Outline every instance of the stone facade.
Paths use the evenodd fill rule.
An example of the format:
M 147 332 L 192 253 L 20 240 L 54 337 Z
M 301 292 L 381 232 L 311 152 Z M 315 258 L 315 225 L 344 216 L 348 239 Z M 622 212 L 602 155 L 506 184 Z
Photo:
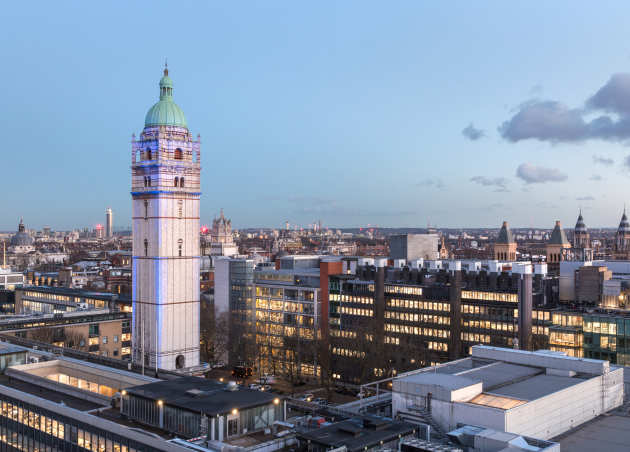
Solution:
M 187 127 L 147 124 L 139 139 L 132 141 L 133 252 L 133 361 L 149 367 L 172 370 L 195 367 L 199 364 L 200 245 L 199 240 L 200 172 L 200 140 L 194 140 Z M 172 84 L 165 70 L 165 76 L 160 83 L 162 94 L 167 86 L 172 97 Z

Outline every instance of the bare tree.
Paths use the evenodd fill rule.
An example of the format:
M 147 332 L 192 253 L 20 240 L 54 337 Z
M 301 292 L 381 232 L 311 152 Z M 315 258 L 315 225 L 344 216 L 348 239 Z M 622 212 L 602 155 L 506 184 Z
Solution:
M 219 314 L 216 318 L 213 314 L 210 318 L 202 320 L 200 332 L 202 359 L 211 364 L 217 364 L 218 362 L 225 361 L 225 356 L 228 351 L 229 323 L 229 312 Z
M 55 336 L 53 328 L 47 327 L 43 327 L 45 328 L 40 328 L 34 329 L 30 331 L 30 337 L 35 341 L 50 344 L 54 341 L 54 336 Z
M 71 331 L 66 331 L 65 336 L 65 347 L 72 348 L 78 350 L 87 350 L 88 346 L 86 336 L 77 330 L 69 330 Z

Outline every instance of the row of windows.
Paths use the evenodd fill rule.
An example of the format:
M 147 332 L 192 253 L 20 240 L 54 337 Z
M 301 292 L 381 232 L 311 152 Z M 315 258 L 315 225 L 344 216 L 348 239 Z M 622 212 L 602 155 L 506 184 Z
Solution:
M 372 317 L 373 315 L 373 310 L 371 309 L 367 309 L 348 307 L 343 306 L 339 308 L 341 314 L 351 315 L 356 316 L 361 316 Z
M 331 330 L 330 331 L 330 335 L 334 337 L 338 337 L 352 339 L 356 339 L 357 335 L 355 331 L 333 329 Z
M 420 296 L 423 292 L 421 287 L 402 286 L 396 285 L 388 285 L 386 284 L 384 289 L 385 293 L 397 293 L 411 295 L 415 295 Z
M 402 321 L 411 322 L 416 322 L 430 323 L 442 325 L 450 325 L 450 317 L 441 316 L 437 315 L 423 314 L 419 314 L 406 312 L 397 312 L 385 311 L 384 316 L 387 319 L 394 319 Z
M 468 328 L 483 329 L 499 331 L 507 331 L 512 332 L 518 330 L 517 326 L 511 323 L 499 322 L 488 321 L 478 320 L 464 320 L 462 323 L 463 327 Z
M 3 401 L 0 408 L 0 415 L 4 418 L 56 438 L 60 441 L 59 446 L 63 448 L 62 443 L 73 443 L 86 450 L 94 452 L 138 452 L 136 448 L 127 445 L 131 442 L 120 437 L 117 441 L 113 435 L 99 434 L 82 429 L 37 412 L 29 410 L 19 405 Z M 11 430 L 9 423 L 3 422 L 0 428 L 0 442 L 7 444 L 19 450 L 30 451 L 38 450 L 42 451 L 49 450 L 58 450 L 51 446 L 52 441 L 44 436 L 34 435 L 32 431 L 24 430 L 21 434 L 14 426 Z M 41 438 L 42 442 L 35 441 L 36 437 Z
M 430 350 L 441 351 L 445 352 L 448 351 L 448 344 L 446 343 L 434 341 L 429 341 L 428 343 L 428 347 Z
M 460 337 L 462 341 L 472 342 L 477 343 L 490 343 L 490 336 L 484 334 L 474 333 L 462 332 Z
M 412 335 L 425 336 L 446 338 L 450 338 L 450 331 L 446 330 L 429 328 L 418 327 L 414 326 L 393 324 L 386 323 L 384 326 L 385 331 L 403 334 Z
M 373 304 L 373 297 L 367 297 L 348 295 L 330 294 L 329 297 L 330 301 L 336 301 L 352 303 L 363 304 Z
M 305 328 L 298 328 L 291 326 L 286 326 L 278 324 L 271 324 L 260 322 L 256 322 L 256 331 L 259 333 L 263 333 L 270 334 L 278 336 L 291 337 L 298 337 L 310 340 L 314 338 L 314 333 L 313 329 Z
M 55 301 L 64 301 L 68 302 L 75 300 L 69 296 L 50 293 L 46 293 L 33 291 L 25 291 L 23 296 L 26 296 L 37 299 L 43 299 Z
M 332 353 L 337 355 L 356 358 L 365 358 L 365 352 L 362 352 L 355 350 L 339 347 L 333 347 L 332 349 Z
M 575 347 L 581 347 L 583 344 L 583 335 L 581 334 L 552 331 L 550 335 L 549 340 L 550 345 L 559 345 Z
M 183 160 L 183 153 L 182 149 L 178 148 L 176 148 L 173 154 L 173 158 L 177 160 Z M 145 151 L 144 156 L 145 160 L 153 160 L 153 153 L 151 149 L 147 147 Z M 165 94 L 166 90 L 172 91 L 171 90 L 171 88 L 162 88 L 163 93 Z
M 518 309 L 513 309 L 497 308 L 485 306 L 462 304 L 461 307 L 461 312 L 467 314 L 472 314 L 485 316 L 500 317 L 504 318 L 507 317 L 514 318 L 518 318 Z
M 275 311 L 282 312 L 286 312 L 310 314 L 314 314 L 314 303 L 310 302 L 301 303 L 293 302 L 285 302 L 278 300 L 270 300 L 262 298 L 256 298 L 256 308 L 258 309 Z
M 185 185 L 185 178 L 183 177 L 175 177 L 174 182 L 174 187 L 184 187 Z M 151 176 L 144 176 L 143 180 L 144 182 L 144 187 L 151 187 L 152 185 L 152 180 Z
M 518 303 L 518 294 L 510 293 L 489 292 L 479 291 L 462 291 L 461 295 L 462 299 L 470 299 L 486 301 L 492 301 L 505 302 Z
M 423 301 L 407 300 L 403 299 L 391 299 L 387 301 L 387 306 L 390 307 L 418 310 L 426 310 L 441 311 L 450 312 L 450 304 L 448 303 L 437 302 Z

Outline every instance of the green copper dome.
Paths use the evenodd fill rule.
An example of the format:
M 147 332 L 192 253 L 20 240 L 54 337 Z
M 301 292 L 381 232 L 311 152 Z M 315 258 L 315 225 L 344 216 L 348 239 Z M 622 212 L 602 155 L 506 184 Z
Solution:
M 183 112 L 178 105 L 173 102 L 173 83 L 171 79 L 168 75 L 168 69 L 164 68 L 164 75 L 160 81 L 160 100 L 150 108 L 145 117 L 145 127 L 150 126 L 174 126 L 187 128 L 187 123 Z

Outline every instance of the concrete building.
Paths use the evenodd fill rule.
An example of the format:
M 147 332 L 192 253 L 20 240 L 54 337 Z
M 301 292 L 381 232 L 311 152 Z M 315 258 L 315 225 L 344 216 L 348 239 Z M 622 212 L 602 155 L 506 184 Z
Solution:
M 214 315 L 216 320 L 221 316 L 228 316 L 230 351 L 223 359 L 231 365 L 236 365 L 245 363 L 251 364 L 251 358 L 254 354 L 255 342 L 254 324 L 255 320 L 254 287 L 254 273 L 255 263 L 253 259 L 223 257 L 216 259 L 215 266 Z
M 444 431 L 454 430 L 460 424 L 468 424 L 545 440 L 554 438 L 621 405 L 624 393 L 624 368 L 610 366 L 607 361 L 571 358 L 561 354 L 546 351 L 532 352 L 484 346 L 473 346 L 471 357 L 437 366 L 397 376 L 393 379 L 392 400 L 392 414 L 401 418 L 423 417 Z
M 137 141 L 134 136 L 132 143 L 133 252 L 133 361 L 148 367 L 166 369 L 194 368 L 199 365 L 200 252 L 199 233 L 200 165 L 200 141 L 193 139 L 182 111 L 173 101 L 173 84 L 166 67 L 160 83 L 160 99 L 147 113 L 143 132 Z
M 409 261 L 419 259 L 439 259 L 439 234 L 401 234 L 399 235 L 393 235 L 389 237 L 390 255 L 391 259 L 402 259 Z

